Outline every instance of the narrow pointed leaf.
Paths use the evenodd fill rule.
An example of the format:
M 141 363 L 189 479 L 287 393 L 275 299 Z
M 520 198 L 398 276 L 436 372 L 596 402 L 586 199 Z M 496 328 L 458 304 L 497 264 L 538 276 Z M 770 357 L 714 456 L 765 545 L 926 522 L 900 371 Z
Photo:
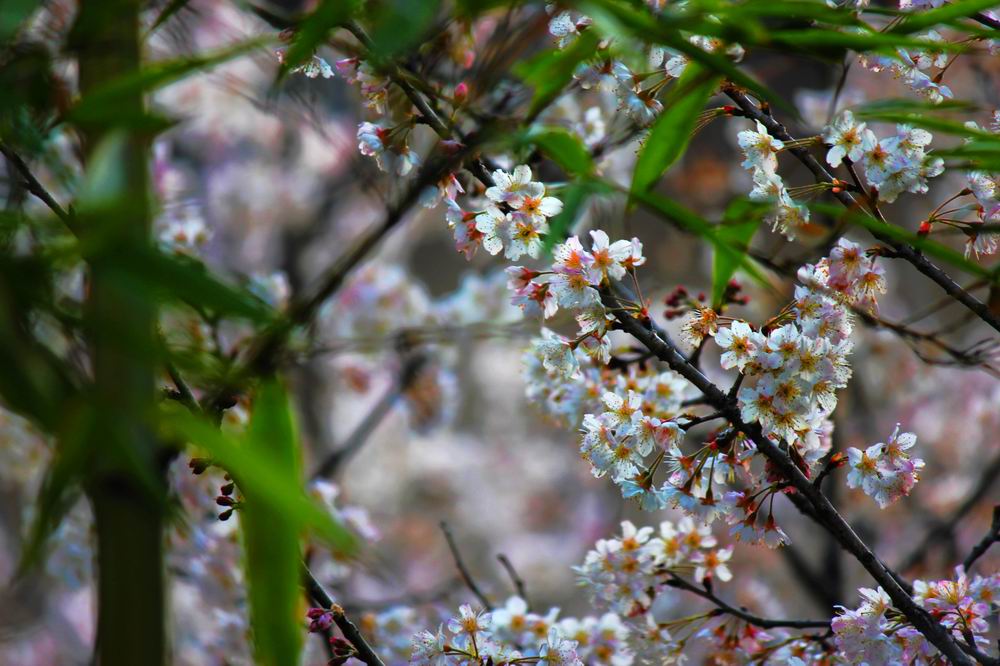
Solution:
M 632 181 L 632 191 L 649 191 L 666 171 L 682 156 L 690 140 L 699 116 L 718 83 L 719 77 L 706 72 L 701 66 L 693 64 L 687 67 L 685 73 L 676 84 L 672 94 L 668 99 L 664 110 L 654 123 L 638 155 Z
M 269 502 L 254 483 L 240 483 L 244 503 L 240 513 L 240 524 L 243 535 L 251 622 L 257 663 L 266 666 L 278 666 L 298 663 L 302 645 L 301 619 L 298 615 L 301 556 L 300 545 L 303 517 L 294 513 L 286 514 Z M 248 430 L 244 454 L 253 457 L 267 465 L 283 484 L 290 487 L 298 484 L 301 477 L 298 442 L 287 396 L 278 382 L 272 379 L 265 382 L 259 389 Z

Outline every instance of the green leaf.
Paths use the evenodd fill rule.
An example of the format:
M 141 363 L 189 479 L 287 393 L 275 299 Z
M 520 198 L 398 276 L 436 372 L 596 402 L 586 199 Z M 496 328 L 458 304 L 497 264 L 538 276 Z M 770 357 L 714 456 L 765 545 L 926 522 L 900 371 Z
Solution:
M 950 23 L 962 18 L 969 17 L 981 11 L 997 8 L 997 0 L 955 0 L 935 9 L 911 12 L 904 21 L 892 28 L 889 32 L 899 34 L 910 34 L 921 31 L 942 23 Z
M 681 53 L 709 70 L 727 78 L 732 82 L 753 92 L 758 98 L 767 100 L 791 113 L 798 115 L 796 109 L 775 92 L 741 70 L 726 55 L 706 51 L 691 43 L 680 30 L 684 29 L 699 34 L 724 38 L 726 29 L 716 22 L 703 20 L 696 15 L 693 21 L 685 17 L 676 18 L 667 13 L 655 16 L 643 6 L 627 4 L 613 0 L 587 0 L 580 5 L 589 13 L 595 14 L 595 23 L 600 19 L 604 22 L 613 22 L 618 26 L 613 32 L 627 32 L 640 39 L 655 44 L 661 44 Z M 765 39 L 766 31 L 758 39 Z M 755 39 L 746 43 L 753 43 L 759 40 Z
M 573 74 L 580 63 L 595 55 L 599 39 L 595 30 L 587 29 L 565 49 L 549 49 L 528 61 L 516 64 L 514 71 L 526 84 L 534 88 L 529 117 L 534 117 L 558 96 L 572 79 Z
M 371 37 L 373 55 L 379 59 L 393 57 L 421 44 L 437 18 L 440 6 L 440 0 L 389 0 L 379 4 L 378 9 L 371 20 L 372 24 Z
M 549 222 L 549 233 L 544 240 L 546 254 L 550 254 L 554 246 L 565 241 L 567 237 L 571 235 L 573 229 L 590 196 L 605 188 L 598 181 L 587 179 L 581 179 L 568 184 L 558 195 L 563 203 L 563 210 Z
M 269 505 L 286 520 L 295 519 L 314 532 L 339 553 L 350 554 L 355 548 L 354 538 L 323 508 L 305 494 L 300 479 L 293 479 L 274 467 L 270 457 L 248 453 L 248 446 L 221 432 L 205 419 L 194 415 L 178 404 L 163 404 L 161 424 L 166 437 L 188 441 L 205 450 L 211 458 L 232 475 L 241 489 L 251 488 L 258 501 Z
M 76 401 L 62 404 L 64 411 L 56 441 L 55 457 L 46 470 L 34 506 L 34 515 L 19 557 L 17 575 L 23 575 L 43 562 L 51 535 L 55 532 L 81 495 L 80 488 L 90 457 L 86 442 L 92 441 L 93 412 Z
M 873 51 L 878 49 L 921 48 L 942 51 L 959 52 L 968 50 L 969 46 L 959 43 L 937 42 L 930 40 L 907 37 L 892 33 L 868 32 L 847 32 L 835 29 L 812 28 L 797 30 L 780 30 L 772 33 L 769 45 L 773 47 L 789 48 L 805 52 L 818 52 L 824 49 L 852 50 L 858 52 Z
M 214 314 L 237 317 L 264 324 L 274 322 L 278 316 L 269 305 L 248 290 L 228 285 L 210 272 L 199 260 L 179 254 L 168 254 L 151 248 L 144 252 L 132 253 L 121 257 L 115 268 L 121 272 L 123 280 L 131 280 L 136 287 L 148 289 L 150 296 L 167 301 L 183 302 L 201 311 L 209 311 Z
M 713 225 L 685 207 L 666 197 L 650 192 L 635 192 L 634 198 L 652 211 L 659 214 L 663 218 L 689 232 L 706 239 L 712 244 L 717 256 L 721 256 L 728 262 L 745 271 L 762 286 L 769 287 L 766 278 L 758 266 L 746 252 L 746 244 L 737 242 L 732 238 L 728 238 L 721 225 Z
M 753 202 L 743 199 L 739 199 L 730 204 L 724 215 L 722 223 L 716 229 L 717 244 L 713 256 L 712 306 L 719 310 L 728 283 L 740 266 L 747 262 L 747 249 L 762 219 L 762 208 L 759 202 Z
M 123 119 L 123 110 L 131 107 L 130 101 L 139 93 L 147 93 L 179 80 L 195 72 L 209 68 L 245 54 L 268 43 L 267 39 L 255 38 L 207 55 L 188 56 L 149 64 L 136 73 L 124 76 L 82 98 L 65 116 L 66 121 L 83 125 L 122 125 L 130 121 L 134 123 L 143 122 L 143 118 Z
M 594 169 L 593 159 L 579 137 L 562 128 L 547 127 L 540 129 L 533 129 L 524 136 L 524 142 L 535 145 L 548 157 L 557 164 L 568 174 L 576 174 L 587 175 L 593 173 Z
M 283 72 L 302 64 L 312 56 L 320 46 L 326 42 L 330 31 L 344 24 L 360 6 L 358 0 L 322 0 L 315 10 L 302 20 L 292 42 L 285 55 L 285 63 Z
M 638 155 L 632 181 L 632 191 L 650 191 L 658 180 L 683 154 L 693 134 L 699 115 L 718 84 L 719 77 L 708 73 L 700 65 L 690 64 L 674 87 L 663 111 L 654 123 Z
M 5 0 L 0 16 L 0 45 L 4 44 L 13 37 L 22 24 L 35 10 L 41 4 L 40 0 Z
M 728 2 L 698 3 L 705 11 L 710 11 L 717 16 L 724 25 L 763 18 L 772 18 L 787 21 L 814 21 L 838 25 L 862 25 L 854 11 L 844 6 L 832 7 L 824 3 L 813 0 L 769 0 L 765 2 L 754 2 L 732 3 Z
M 980 139 L 985 142 L 993 142 L 1000 146 L 1000 137 L 987 131 L 968 127 L 963 123 L 935 117 L 920 113 L 869 110 L 863 107 L 855 112 L 856 117 L 867 119 L 872 119 L 901 124 L 907 124 L 930 130 L 968 138 Z
M 166 6 L 162 9 L 146 33 L 146 38 L 176 14 L 185 8 L 189 4 L 191 0 L 170 0 Z
M 302 517 L 295 514 L 284 514 L 268 501 L 266 495 L 254 484 L 236 476 L 243 499 L 240 520 L 244 541 L 251 625 L 253 632 L 257 664 L 279 666 L 298 663 L 302 642 L 301 619 L 298 613 L 301 558 L 300 545 Z M 298 442 L 287 396 L 279 383 L 272 379 L 261 385 L 256 398 L 248 430 L 244 455 L 250 456 L 267 465 L 286 487 L 295 487 L 301 477 Z

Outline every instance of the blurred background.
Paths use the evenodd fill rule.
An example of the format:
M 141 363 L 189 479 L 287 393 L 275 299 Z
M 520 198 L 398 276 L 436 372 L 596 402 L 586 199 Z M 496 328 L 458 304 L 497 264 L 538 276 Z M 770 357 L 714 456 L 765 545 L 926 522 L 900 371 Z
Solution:
M 422 609 L 415 628 L 437 625 L 435 605 L 451 610 L 468 597 L 439 524 L 446 521 L 473 576 L 492 599 L 503 600 L 514 588 L 497 555 L 505 555 L 522 579 L 536 610 L 556 606 L 566 615 L 593 612 L 572 570 L 597 539 L 617 533 L 622 519 L 652 525 L 679 514 L 642 514 L 580 459 L 578 434 L 554 424 L 525 398 L 520 359 L 537 324 L 509 305 L 502 262 L 481 252 L 470 261 L 457 252 L 441 206 L 415 208 L 326 308 L 313 336 L 299 346 L 290 372 L 310 471 L 348 444 L 351 451 L 316 490 L 366 542 L 359 559 L 339 562 L 317 545 L 310 554 L 317 575 L 340 602 L 374 632 L 375 616 L 398 602 Z M 357 153 L 356 125 L 369 118 L 355 88 L 342 78 L 292 76 L 274 88 L 279 63 L 273 48 L 263 48 L 172 85 L 154 95 L 153 106 L 181 122 L 156 139 L 153 171 L 159 206 L 156 227 L 162 244 L 196 256 L 279 306 L 305 288 L 363 232 L 380 221 L 386 204 L 406 183 Z M 928 465 L 912 496 L 883 511 L 836 475 L 836 504 L 885 561 L 909 576 L 944 577 L 985 531 L 1000 493 L 1000 388 L 990 355 L 964 366 L 931 340 L 910 339 L 860 322 L 855 332 L 854 375 L 835 412 L 835 447 L 863 447 L 886 439 L 897 422 L 918 436 L 917 453 Z M 240 664 L 249 661 L 235 525 L 217 520 L 216 494 L 224 479 L 211 471 L 194 477 L 184 456 L 171 472 L 181 507 L 170 536 L 171 599 L 177 664 Z M 0 608 L 0 662 L 13 665 L 89 663 L 94 624 L 91 569 L 93 554 L 87 503 L 81 499 L 60 531 L 44 573 L 9 590 Z M 766 615 L 827 617 L 832 602 L 855 606 L 857 586 L 868 584 L 864 572 L 786 502 L 775 507 L 793 545 L 776 551 L 737 544 L 733 560 L 735 583 L 721 588 L 726 597 Z M 772 54 L 750 54 L 746 66 L 800 109 L 802 119 L 788 124 L 796 137 L 818 133 L 834 110 L 865 100 L 908 94 L 889 74 Z M 681 284 L 694 294 L 711 286 L 710 246 L 641 212 L 627 213 L 621 199 L 591 204 L 575 231 L 601 227 L 613 237 L 640 237 L 648 260 L 639 277 L 656 317 L 667 294 Z M 707 219 L 718 219 L 729 202 L 752 189 L 734 139 L 747 120 L 718 119 L 701 132 L 661 187 Z M 44 439 L 16 415 L 0 411 L 0 575 L 11 574 L 49 452 Z M 277 30 L 235 2 L 194 0 L 148 40 L 150 59 L 216 49 Z M 935 308 L 943 294 L 904 263 L 884 259 L 889 285 L 879 316 L 896 323 L 924 314 L 911 325 L 961 349 L 990 336 L 958 307 Z M 956 95 L 981 105 L 981 125 L 998 104 L 1000 65 L 996 58 L 969 55 L 948 70 L 947 82 Z M 959 173 L 936 178 L 927 196 L 905 195 L 883 212 L 911 232 L 935 205 L 966 185 Z M 753 243 L 758 253 L 792 269 L 815 260 L 825 232 L 819 225 L 793 244 L 763 228 Z M 233 349 L 247 332 L 197 324 L 179 315 L 164 327 L 174 344 Z M 771 291 L 746 283 L 750 302 L 735 315 L 760 322 L 778 311 L 791 294 L 792 282 L 775 277 Z M 589 106 L 612 112 L 617 100 L 595 91 L 556 105 L 545 118 L 577 131 Z M 43 44 L 59 44 L 72 20 L 73 4 L 56 0 L 37 13 L 32 31 Z M 606 155 L 599 163 L 601 174 L 627 185 L 638 145 L 634 140 Z M 66 174 L 42 167 L 38 174 L 61 201 L 73 193 Z M 468 32 L 469 56 L 499 25 L 486 17 Z M 50 142 L 48 164 L 75 161 L 70 138 Z M 782 169 L 793 186 L 810 182 L 798 165 L 782 157 Z M 705 371 L 723 386 L 731 382 L 708 349 Z M 418 152 L 432 144 L 431 130 L 417 126 L 410 143 Z M 542 16 L 530 50 L 552 45 Z M 239 428 L 246 412 L 239 405 L 227 413 L 225 428 Z M 1000 555 L 996 550 L 976 565 L 981 572 L 996 571 Z M 833 581 L 833 595 L 816 594 L 815 580 Z M 80 290 L 79 274 L 67 273 L 66 293 Z M 314 643 L 308 664 L 326 660 Z M 866 248 L 873 243 L 865 233 L 849 233 Z M 835 105 L 831 96 L 843 76 L 842 90 Z M 332 63 L 340 54 L 320 52 Z

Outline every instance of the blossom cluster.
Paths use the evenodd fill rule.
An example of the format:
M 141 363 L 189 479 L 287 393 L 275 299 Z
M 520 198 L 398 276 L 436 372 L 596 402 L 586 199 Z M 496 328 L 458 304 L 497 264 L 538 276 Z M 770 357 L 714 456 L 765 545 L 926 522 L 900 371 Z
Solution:
M 942 69 L 948 64 L 949 58 L 945 52 L 929 46 L 925 48 L 910 50 L 900 48 L 892 55 L 861 54 L 858 59 L 862 66 L 874 72 L 887 71 L 919 95 L 936 104 L 954 97 L 949 87 L 940 83 L 940 79 L 927 73 L 933 69 Z M 944 38 L 933 29 L 918 37 L 929 42 L 943 42 Z M 907 1 L 901 0 L 900 4 L 902 8 Z
M 751 200 L 771 203 L 772 208 L 765 218 L 771 225 L 773 230 L 780 232 L 790 240 L 795 238 L 796 230 L 807 224 L 810 218 L 809 208 L 794 200 L 786 187 L 782 178 L 777 172 L 778 163 L 777 154 L 786 148 L 783 142 L 771 136 L 765 126 L 758 121 L 754 129 L 741 131 L 738 135 L 738 143 L 744 154 L 744 159 L 741 166 L 751 172 L 754 186 L 749 195 Z
M 797 658 L 807 659 L 803 663 L 821 663 L 825 649 L 807 638 L 791 635 L 781 629 L 766 631 L 752 624 L 718 613 L 716 609 L 692 613 L 689 605 L 681 602 L 681 593 L 672 583 L 684 582 L 683 576 L 693 574 L 694 580 L 706 590 L 712 590 L 714 582 L 728 582 L 733 578 L 728 566 L 733 546 L 720 547 L 709 526 L 686 517 L 677 522 L 663 521 L 656 532 L 653 527 L 638 528 L 628 521 L 623 522 L 621 535 L 597 541 L 594 549 L 588 552 L 582 565 L 575 568 L 595 604 L 612 610 L 624 618 L 624 631 L 635 657 L 643 663 L 683 663 L 689 643 L 695 640 L 706 652 L 705 663 L 773 663 L 794 663 Z M 615 664 L 628 664 L 624 661 L 610 661 Z
M 649 49 L 647 63 L 652 72 L 633 71 L 623 60 L 601 55 L 593 62 L 582 62 L 573 74 L 584 90 L 603 90 L 613 94 L 618 101 L 618 107 L 639 127 L 648 127 L 663 110 L 663 105 L 658 98 L 658 93 L 673 79 L 680 77 L 686 69 L 689 59 L 687 55 L 672 48 L 655 45 Z M 593 24 L 591 18 L 568 10 L 554 15 L 549 24 L 549 33 L 557 38 L 559 48 L 565 47 Z M 735 43 L 727 43 L 717 38 L 691 34 L 685 37 L 693 46 L 708 53 L 723 53 L 729 58 L 737 62 L 745 56 L 743 47 Z M 650 2 L 650 6 L 655 11 L 662 8 L 664 3 Z
M 852 373 L 847 358 L 852 349 L 850 338 L 853 326 L 849 305 L 874 304 L 875 295 L 885 289 L 880 269 L 864 258 L 859 246 L 845 239 L 840 239 L 828 258 L 799 270 L 800 285 L 796 287 L 794 303 L 761 330 L 755 330 L 745 322 L 733 321 L 727 329 L 720 327 L 714 337 L 722 352 L 722 367 L 738 369 L 746 379 L 738 394 L 741 416 L 746 423 L 759 423 L 766 437 L 787 441 L 793 454 L 810 464 L 822 456 L 828 446 L 825 440 L 830 431 L 829 416 L 837 404 L 836 391 L 845 386 Z
M 646 612 L 650 609 L 657 594 L 663 590 L 668 572 L 694 569 L 696 580 L 701 583 L 708 579 L 726 582 L 733 578 L 727 564 L 732 554 L 732 546 L 720 548 L 708 525 L 695 523 L 689 516 L 675 524 L 670 521 L 661 522 L 658 533 L 650 526 L 638 528 L 629 521 L 622 522 L 622 532 L 619 537 L 599 540 L 586 555 L 583 564 L 575 569 L 595 603 L 630 617 Z
M 844 111 L 824 130 L 823 139 L 830 147 L 825 160 L 835 168 L 846 158 L 863 166 L 865 177 L 869 185 L 877 189 L 879 200 L 891 203 L 903 192 L 926 194 L 928 190 L 927 179 L 940 175 L 944 170 L 944 161 L 939 157 L 929 155 L 926 150 L 933 138 L 929 131 L 903 124 L 897 125 L 895 135 L 880 139 L 862 122 L 857 122 L 850 111 Z
M 905 616 L 894 607 L 888 594 L 880 587 L 876 589 L 863 588 L 859 590 L 863 602 L 856 610 L 840 607 L 840 613 L 832 620 L 835 641 L 842 656 L 848 664 L 901 663 L 925 664 L 934 662 L 936 652 L 921 633 L 908 622 Z M 914 581 L 914 600 L 954 634 L 958 641 L 971 636 L 980 647 L 989 644 L 986 634 L 989 630 L 987 619 L 996 603 L 1000 592 L 1000 574 L 970 577 L 958 566 L 953 580 L 925 581 Z
M 515 663 L 530 663 L 545 662 L 552 665 L 583 666 L 577 651 L 578 641 L 567 639 L 559 627 L 544 619 L 539 620 L 548 627 L 539 638 L 533 631 L 519 632 L 509 626 L 515 620 L 528 621 L 524 615 L 514 616 L 510 610 L 500 611 L 501 617 L 497 622 L 491 612 L 477 611 L 467 604 L 461 606 L 458 615 L 452 618 L 435 632 L 424 630 L 413 635 L 410 663 L 415 665 L 438 666 L 457 664 L 501 665 Z M 514 633 L 528 638 L 529 642 L 523 648 L 503 638 Z
M 862 488 L 865 493 L 876 500 L 881 508 L 885 508 L 902 497 L 908 495 L 918 480 L 920 472 L 924 466 L 924 461 L 919 458 L 910 458 L 909 451 L 916 444 L 916 435 L 908 432 L 900 433 L 898 424 L 887 441 L 873 444 L 863 451 L 852 446 L 847 450 L 849 471 L 847 478 L 847 485 L 852 488 Z

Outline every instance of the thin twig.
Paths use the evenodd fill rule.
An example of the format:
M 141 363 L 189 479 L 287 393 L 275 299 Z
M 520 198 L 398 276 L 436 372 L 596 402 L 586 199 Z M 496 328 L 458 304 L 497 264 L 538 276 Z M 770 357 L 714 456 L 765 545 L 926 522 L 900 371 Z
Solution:
M 719 598 L 707 589 L 700 588 L 670 571 L 670 579 L 665 583 L 669 586 L 685 590 L 703 598 L 711 602 L 723 613 L 731 615 L 761 628 L 799 628 L 803 629 L 818 628 L 830 628 L 830 620 L 806 620 L 774 619 L 766 618 L 754 615 L 741 608 L 734 607 Z
M 488 597 L 482 591 L 476 583 L 465 564 L 449 527 L 446 522 L 442 521 L 440 526 L 452 555 L 456 566 L 466 586 L 480 602 L 485 609 L 492 609 L 492 603 Z
M 72 214 L 63 208 L 34 175 L 25 161 L 15 151 L 0 141 L 0 151 L 19 174 L 27 190 L 46 205 L 70 230 L 76 233 L 76 227 L 75 220 Z
M 350 458 L 361 449 L 384 418 L 390 413 L 397 402 L 418 376 L 426 361 L 424 355 L 416 354 L 406 359 L 400 372 L 399 379 L 372 408 L 349 436 L 343 445 L 328 455 L 321 463 L 313 474 L 312 479 L 330 478 L 334 476 Z
M 922 563 L 934 547 L 951 538 L 958 523 L 984 498 L 1000 477 L 1000 455 L 996 455 L 987 465 L 975 486 L 962 503 L 948 516 L 935 522 L 934 527 L 929 530 L 915 548 L 903 559 L 899 569 L 903 571 L 907 571 Z
M 977 543 L 963 562 L 963 568 L 967 573 L 975 563 L 992 545 L 1000 539 L 1000 505 L 994 506 L 991 524 L 990 528 L 986 535 Z
M 505 570 L 510 578 L 519 597 L 524 600 L 530 611 L 530 603 L 527 596 L 525 583 L 516 570 L 506 555 L 501 553 L 496 556 L 498 560 Z

